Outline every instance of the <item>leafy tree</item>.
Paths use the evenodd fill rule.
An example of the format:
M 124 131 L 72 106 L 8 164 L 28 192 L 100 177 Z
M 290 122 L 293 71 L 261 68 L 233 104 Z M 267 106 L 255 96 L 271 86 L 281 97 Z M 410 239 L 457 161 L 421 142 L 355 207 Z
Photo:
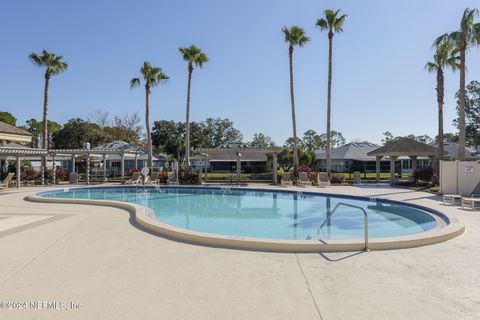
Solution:
M 323 150 L 325 149 L 325 142 L 321 135 L 320 135 L 315 131 L 311 129 L 306 131 L 303 135 L 303 144 L 304 148 L 308 151 Z
M 294 46 L 303 47 L 310 39 L 306 34 L 304 30 L 298 26 L 293 26 L 290 28 L 284 27 L 282 30 L 284 35 L 284 39 L 289 45 L 289 50 L 288 48 L 289 56 L 290 85 L 291 108 L 292 116 L 293 140 L 293 159 L 294 173 L 296 174 L 299 162 L 298 160 L 297 143 L 299 140 L 297 137 L 296 127 L 296 123 L 294 91 L 293 68 L 293 58 Z
M 49 82 L 51 77 L 59 74 L 67 70 L 69 65 L 63 61 L 63 56 L 58 55 L 49 52 L 44 49 L 41 54 L 33 52 L 29 55 L 29 59 L 39 67 L 45 67 L 45 72 L 44 76 L 45 80 L 44 89 L 43 118 L 42 124 L 44 125 L 43 130 L 43 137 L 48 137 L 48 108 L 49 86 Z M 43 141 L 43 148 L 48 150 L 49 144 L 48 146 L 49 139 L 44 138 Z
M 88 142 L 90 143 L 92 147 L 98 146 L 104 142 L 101 135 L 101 128 L 96 124 L 91 123 L 79 118 L 75 118 L 67 121 L 60 130 L 56 131 L 53 135 L 53 143 L 56 148 L 63 149 L 75 149 L 83 147 L 83 143 Z
M 445 133 L 444 136 L 444 141 L 453 142 L 455 143 L 458 142 L 458 134 L 450 133 Z M 438 141 L 438 137 L 437 136 L 436 141 Z
M 145 90 L 146 104 L 145 119 L 147 139 L 148 151 L 148 168 L 153 168 L 153 158 L 152 141 L 150 125 L 150 118 L 149 97 L 151 88 L 156 86 L 164 82 L 170 78 L 163 72 L 161 68 L 152 66 L 149 62 L 145 61 L 143 65 L 140 70 L 142 76 L 145 83 Z M 140 78 L 133 78 L 130 82 L 130 87 L 133 88 L 140 85 Z
M 419 135 L 409 134 L 411 135 L 403 136 L 403 138 L 407 138 L 420 142 L 427 144 L 432 144 L 436 141 L 434 139 L 427 135 Z M 384 145 L 390 143 L 399 138 L 402 138 L 402 136 L 397 136 L 395 137 L 391 132 L 387 131 L 383 133 L 383 134 L 385 138 L 381 140 Z
M 382 139 L 382 143 L 385 145 L 389 143 L 394 140 L 394 137 L 392 133 L 388 131 L 385 132 L 381 134 L 385 137 Z
M 202 50 L 193 45 L 189 47 L 183 47 L 179 48 L 179 50 L 183 56 L 183 59 L 188 62 L 188 84 L 187 93 L 186 116 L 186 134 L 185 145 L 186 149 L 185 156 L 185 164 L 190 166 L 190 118 L 190 102 L 191 86 L 191 82 L 194 65 L 202 69 L 204 63 L 208 62 L 208 58 L 206 54 L 202 52 Z
M 43 140 L 44 125 L 43 121 L 38 121 L 32 118 L 32 119 L 26 121 L 26 126 L 21 127 L 32 134 L 32 141 L 31 146 L 35 148 L 41 147 L 39 144 L 40 140 L 44 141 Z M 55 145 L 52 138 L 54 134 L 60 130 L 62 126 L 58 123 L 50 120 L 48 120 L 47 132 L 49 132 L 48 140 L 48 145 Z
M 13 126 L 16 126 L 16 122 L 17 120 L 10 112 L 4 111 L 0 111 L 0 121 L 4 122 L 5 123 L 9 124 Z
M 293 166 L 293 153 L 290 148 L 286 147 L 284 147 L 282 151 L 278 154 L 277 158 L 278 164 L 283 170 L 284 172 L 288 172 Z
M 239 142 L 243 140 L 243 136 L 241 132 L 234 125 L 232 121 L 228 119 L 214 118 L 207 118 L 203 123 L 205 128 L 204 133 L 205 142 L 203 147 L 210 148 L 214 148 L 229 142 Z
M 106 134 L 113 140 L 122 140 L 128 143 L 136 145 L 140 144 L 140 140 L 142 133 L 141 119 L 138 113 L 136 111 L 135 113 L 129 114 L 127 113 L 122 116 L 115 116 L 113 126 L 106 128 Z
M 466 124 L 466 145 L 474 147 L 480 145 L 480 82 L 474 80 L 469 83 L 466 88 L 465 108 Z M 456 93 L 457 103 L 457 110 L 460 114 L 460 91 Z M 459 120 L 458 118 L 453 121 L 455 126 L 459 127 Z
M 444 147 L 443 143 L 444 139 L 443 126 L 443 115 L 444 93 L 444 69 L 449 68 L 455 70 L 459 68 L 458 60 L 459 58 L 454 50 L 453 44 L 449 41 L 439 44 L 434 45 L 436 50 L 432 61 L 427 62 L 425 66 L 427 72 L 436 73 L 436 87 L 438 111 L 438 134 L 437 138 L 438 148 L 438 153 L 437 157 L 440 161 L 444 156 Z
M 154 123 L 152 134 L 152 140 L 153 144 L 158 151 L 173 155 L 176 160 L 181 163 L 184 161 L 185 153 L 185 140 L 186 128 L 184 123 L 164 120 L 156 121 Z M 205 126 L 203 122 L 199 123 L 193 121 L 190 125 L 192 136 L 191 144 L 194 149 L 198 148 L 205 147 L 205 135 L 204 137 Z
M 475 18 L 478 14 L 478 10 L 466 8 L 463 14 L 460 24 L 460 29 L 443 35 L 436 39 L 435 45 L 440 45 L 444 43 L 450 42 L 454 45 L 454 49 L 460 53 L 460 85 L 458 97 L 458 112 L 459 116 L 458 120 L 459 136 L 458 144 L 459 146 L 459 160 L 464 160 L 465 152 L 464 152 L 466 140 L 465 114 L 466 106 L 465 74 L 466 70 L 466 53 L 470 48 L 480 44 L 480 23 L 475 23 Z
M 324 13 L 324 17 L 317 20 L 316 26 L 320 28 L 320 30 L 324 31 L 328 31 L 329 48 L 328 63 L 328 83 L 327 106 L 327 125 L 326 156 L 326 170 L 330 176 L 331 170 L 331 149 L 332 147 L 330 138 L 331 136 L 331 98 L 332 76 L 332 56 L 333 38 L 335 33 L 339 33 L 343 32 L 343 25 L 347 18 L 347 14 L 340 15 L 340 10 L 334 11 L 330 9 L 326 9 Z
M 332 130 L 330 132 L 330 144 L 332 148 L 336 148 L 340 146 L 345 144 L 346 142 L 345 138 L 343 137 L 342 133 Z M 327 146 L 327 138 L 326 134 L 324 134 L 320 135 L 321 138 L 324 143 L 325 147 Z
M 420 135 L 416 136 L 412 134 L 409 135 L 405 137 L 413 140 L 427 144 L 432 144 L 434 143 L 434 139 L 427 135 Z
M 297 151 L 303 149 L 304 149 L 303 141 L 299 138 L 297 136 L 296 143 L 295 145 L 294 141 L 296 140 L 292 137 L 290 137 L 285 141 L 284 146 L 285 147 L 293 151 L 296 144 L 297 148 Z
M 268 136 L 262 133 L 255 133 L 252 140 L 249 144 L 251 145 L 251 147 L 262 149 L 275 147 L 275 144 L 272 139 Z

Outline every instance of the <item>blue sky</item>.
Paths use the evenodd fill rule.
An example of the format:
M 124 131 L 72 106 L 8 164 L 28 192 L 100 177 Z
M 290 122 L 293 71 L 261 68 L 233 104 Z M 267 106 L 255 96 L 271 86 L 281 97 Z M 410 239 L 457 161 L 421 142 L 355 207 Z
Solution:
M 341 9 L 349 16 L 342 33 L 334 38 L 333 110 L 332 129 L 342 132 L 348 141 L 357 139 L 380 142 L 383 132 L 389 129 L 394 135 L 421 134 L 436 135 L 435 76 L 424 71 L 423 66 L 432 55 L 431 45 L 436 36 L 458 28 L 460 17 L 466 7 L 480 7 L 479 1 L 454 0 L 344 1 L 302 1 L 266 0 L 224 1 L 218 0 L 196 1 L 48 1 L 3 1 L 0 10 L 0 73 L 0 110 L 12 112 L 21 124 L 30 117 L 41 118 L 42 110 L 43 72 L 28 61 L 27 54 L 44 49 L 63 55 L 71 68 L 51 81 L 50 119 L 62 122 L 74 117 L 86 118 L 94 110 L 100 108 L 115 114 L 138 111 L 144 116 L 144 93 L 142 89 L 129 90 L 129 80 L 136 75 L 144 59 L 160 67 L 172 78 L 168 83 L 153 90 L 151 101 L 152 119 L 184 120 L 187 73 L 186 65 L 178 52 L 178 47 L 196 44 L 208 54 L 210 61 L 203 69 L 194 71 L 192 90 L 191 119 L 195 121 L 217 116 L 232 119 L 248 141 L 257 132 L 264 132 L 280 144 L 291 135 L 287 47 L 281 32 L 282 27 L 296 24 L 305 28 L 312 41 L 304 47 L 296 50 L 294 60 L 296 88 L 297 126 L 300 134 L 310 128 L 323 133 L 326 124 L 327 36 L 313 26 L 326 8 Z M 446 132 L 455 130 L 451 125 L 455 112 L 454 94 L 458 87 L 458 75 L 448 72 L 446 76 Z M 480 49 L 473 49 L 467 56 L 468 71 L 467 81 L 480 78 Z

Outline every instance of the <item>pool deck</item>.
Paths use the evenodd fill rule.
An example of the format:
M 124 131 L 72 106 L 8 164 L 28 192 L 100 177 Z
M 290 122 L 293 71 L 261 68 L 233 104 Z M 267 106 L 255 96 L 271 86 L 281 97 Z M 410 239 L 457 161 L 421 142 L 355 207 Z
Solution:
M 0 196 L 0 319 L 219 319 L 369 319 L 477 319 L 480 312 L 480 212 L 442 205 L 440 197 L 427 193 L 378 185 L 364 186 L 338 186 L 325 189 L 308 188 L 326 192 L 373 196 L 407 201 L 435 208 L 459 219 L 466 227 L 465 234 L 447 242 L 418 248 L 388 251 L 312 254 L 266 253 L 205 247 L 172 241 L 140 230 L 126 211 L 116 208 L 79 205 L 35 203 L 24 201 L 24 197 L 46 189 L 42 188 L 1 191 Z M 1 310 L 1 303 L 9 301 L 54 301 L 81 304 L 82 308 L 65 310 Z

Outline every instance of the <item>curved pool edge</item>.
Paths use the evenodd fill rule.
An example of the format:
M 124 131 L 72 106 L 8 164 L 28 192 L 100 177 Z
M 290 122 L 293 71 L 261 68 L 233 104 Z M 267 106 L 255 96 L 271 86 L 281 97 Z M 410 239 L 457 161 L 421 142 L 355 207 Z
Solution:
M 137 204 L 108 200 L 74 199 L 50 198 L 39 196 L 47 192 L 41 192 L 34 195 L 26 196 L 25 200 L 34 202 L 75 204 L 108 206 L 123 209 L 133 214 L 137 223 L 144 228 L 153 233 L 171 239 L 189 243 L 214 247 L 273 252 L 298 253 L 341 252 L 359 251 L 364 249 L 365 244 L 363 240 L 331 240 L 327 242 L 323 242 L 316 240 L 287 240 L 220 235 L 201 232 L 176 227 L 156 219 L 150 209 Z M 431 230 L 407 236 L 369 239 L 369 250 L 386 250 L 412 248 L 434 244 L 450 240 L 464 233 L 465 227 L 455 218 L 449 216 L 442 212 L 438 212 L 449 219 L 445 226 L 435 228 Z M 412 204 L 401 201 L 392 200 L 392 201 L 412 206 Z M 257 190 L 272 191 L 277 190 L 268 188 L 263 189 L 255 188 Z M 416 207 L 423 207 L 415 204 Z

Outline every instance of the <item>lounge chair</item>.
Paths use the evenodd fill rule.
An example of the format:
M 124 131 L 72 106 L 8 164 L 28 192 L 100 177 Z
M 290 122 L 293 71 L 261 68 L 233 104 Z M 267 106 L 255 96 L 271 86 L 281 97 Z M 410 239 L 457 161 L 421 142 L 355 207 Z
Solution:
M 454 194 L 447 194 L 443 195 L 443 204 L 446 204 L 455 205 L 456 202 L 459 201 L 463 208 L 463 199 L 466 198 L 467 200 L 466 204 L 468 203 L 469 206 L 472 205 L 471 200 L 473 198 L 480 198 L 480 182 L 479 182 L 471 193 L 465 193 L 460 195 Z
M 141 181 L 141 179 L 142 177 L 140 172 L 134 172 L 132 175 L 131 179 L 126 181 L 126 184 L 131 184 L 138 185 Z
M 311 183 L 308 177 L 308 173 L 306 172 L 299 172 L 299 181 L 298 181 L 300 186 L 311 186 Z
M 281 178 L 281 186 L 293 186 L 293 182 L 292 182 L 290 173 L 282 173 Z
M 12 181 L 15 174 L 16 173 L 8 173 L 4 180 L 0 183 L 0 187 L 8 188 L 11 184 L 12 186 Z
M 167 183 L 168 184 L 178 184 L 178 179 L 176 177 L 176 173 L 174 172 L 168 172 Z
M 145 180 L 145 184 L 151 184 L 149 185 L 159 184 L 159 178 L 160 172 L 153 172 L 151 175 L 146 177 Z
M 319 173 L 317 177 L 317 183 L 319 187 L 327 187 L 331 186 L 330 179 L 329 181 L 328 173 L 326 172 L 319 172 Z

